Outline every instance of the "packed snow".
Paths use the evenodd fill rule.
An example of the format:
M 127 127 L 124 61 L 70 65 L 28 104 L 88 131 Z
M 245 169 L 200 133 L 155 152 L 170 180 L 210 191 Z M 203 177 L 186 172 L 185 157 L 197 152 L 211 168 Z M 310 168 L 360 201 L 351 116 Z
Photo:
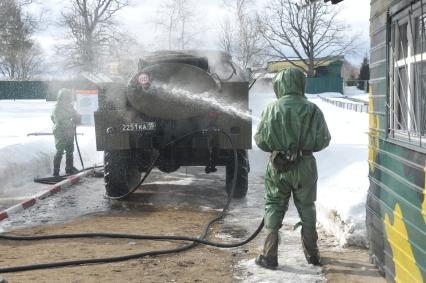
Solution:
M 321 152 L 314 154 L 317 160 L 319 173 L 317 203 L 318 223 L 324 227 L 327 232 L 335 236 L 342 246 L 353 245 L 365 247 L 367 243 L 365 220 L 366 215 L 365 208 L 367 193 L 369 185 L 368 176 L 368 165 L 367 161 L 368 155 L 368 115 L 364 113 L 359 113 L 343 109 L 324 102 L 315 95 L 306 95 L 310 100 L 318 105 L 324 114 L 332 137 L 330 146 Z M 255 93 L 250 98 L 250 102 L 254 116 L 260 116 L 263 109 L 277 98 L 269 88 L 265 87 L 261 89 L 254 89 Z M 325 93 L 320 96 L 335 97 L 342 96 L 336 93 Z M 253 132 L 254 134 L 258 123 L 253 120 Z M 259 150 L 253 141 L 254 150 Z
M 318 105 L 324 113 L 333 139 L 329 147 L 316 155 L 319 173 L 317 206 L 319 223 L 329 232 L 337 237 L 341 245 L 366 245 L 365 213 L 365 206 L 368 184 L 367 144 L 368 118 L 367 114 L 344 110 L 323 102 L 315 96 L 309 96 L 310 100 Z M 55 152 L 53 136 L 27 136 L 27 134 L 36 132 L 51 133 L 52 123 L 49 116 L 55 103 L 39 100 L 29 100 L 11 101 L 5 100 L 0 102 L 0 154 L 2 158 L 0 162 L 0 179 L 3 185 L 0 190 L 0 198 L 13 196 L 18 199 L 30 194 L 37 194 L 37 185 L 30 193 L 28 184 L 36 177 L 49 176 L 52 171 L 52 160 Z M 77 132 L 83 134 L 78 137 L 85 165 L 89 166 L 102 163 L 102 152 L 96 152 L 94 126 L 78 127 Z M 276 99 L 270 87 L 256 87 L 250 95 L 250 103 L 254 117 L 260 117 L 262 110 L 270 103 Z M 262 160 L 258 165 L 266 167 L 267 153 L 262 153 Z M 253 119 L 253 134 L 257 125 L 257 119 Z M 79 161 L 75 151 L 75 163 L 79 168 Z M 253 151 L 260 151 L 254 144 Z
M 343 102 L 354 104 L 365 104 L 362 102 L 369 102 L 369 94 L 362 90 L 360 90 L 355 86 L 345 86 L 344 91 L 344 95 L 341 94 L 336 92 L 329 92 L 317 94 L 306 94 L 308 98 L 315 98 L 319 96 L 330 99 Z M 348 98 L 352 98 L 360 100 L 360 102 L 354 102 L 356 101 L 345 99 Z
M 369 97 L 368 93 L 363 90 L 358 89 L 356 86 L 346 86 L 344 90 L 344 93 L 346 96 L 362 100 L 367 102 L 369 101 Z
M 13 196 L 18 198 L 38 193 L 38 191 L 29 192 L 24 185 L 32 182 L 34 178 L 49 176 L 52 174 L 52 162 L 55 151 L 54 140 L 53 135 L 44 135 L 51 134 L 53 126 L 50 115 L 56 102 L 47 102 L 44 100 L 0 100 L 0 156 L 2 156 L 0 163 L 0 178 L 2 185 L 0 192 L 0 198 L 3 196 Z M 102 153 L 96 151 L 94 127 L 85 126 L 78 128 L 77 132 L 80 134 L 78 138 L 83 158 L 84 164 L 86 167 L 102 163 Z M 75 148 L 74 158 L 75 166 L 80 169 L 79 159 L 77 155 L 77 150 Z M 63 174 L 65 158 L 63 158 L 61 168 Z M 29 135 L 27 134 L 39 134 L 37 135 Z

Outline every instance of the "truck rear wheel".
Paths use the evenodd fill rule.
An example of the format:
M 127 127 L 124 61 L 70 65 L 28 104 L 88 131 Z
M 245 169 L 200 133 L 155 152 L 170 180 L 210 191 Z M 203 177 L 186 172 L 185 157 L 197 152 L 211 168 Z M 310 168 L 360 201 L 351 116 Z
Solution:
M 243 198 L 246 196 L 248 189 L 248 174 L 250 170 L 249 165 L 248 154 L 246 150 L 238 150 L 237 152 L 238 160 L 237 177 L 235 190 L 234 191 L 233 198 Z M 231 193 L 234 175 L 234 160 L 232 159 L 230 163 L 226 167 L 226 191 L 229 196 Z
M 141 176 L 136 163 L 132 159 L 128 151 L 104 151 L 104 177 L 106 192 L 107 196 L 114 197 L 119 197 L 125 195 L 139 183 Z

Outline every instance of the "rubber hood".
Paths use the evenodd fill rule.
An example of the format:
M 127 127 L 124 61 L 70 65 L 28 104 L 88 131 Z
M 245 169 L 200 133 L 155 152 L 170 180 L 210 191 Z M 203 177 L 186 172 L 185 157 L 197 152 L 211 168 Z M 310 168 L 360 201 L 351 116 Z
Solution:
M 285 69 L 281 71 L 277 74 L 273 80 L 273 86 L 275 94 L 278 99 L 283 97 L 287 95 L 297 95 L 304 96 L 306 79 L 305 75 L 301 70 L 294 68 L 288 68 L 290 69 Z

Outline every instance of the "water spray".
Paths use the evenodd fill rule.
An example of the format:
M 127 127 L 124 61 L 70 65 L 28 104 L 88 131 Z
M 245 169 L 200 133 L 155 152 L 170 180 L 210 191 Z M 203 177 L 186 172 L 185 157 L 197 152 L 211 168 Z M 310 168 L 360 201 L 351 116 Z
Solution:
M 173 97 L 185 102 L 192 103 L 198 106 L 203 107 L 210 107 L 221 112 L 237 116 L 243 119 L 248 120 L 253 119 L 260 122 L 260 118 L 253 115 L 248 111 L 243 110 L 236 104 L 231 101 L 227 101 L 226 99 L 218 99 L 220 96 L 215 93 L 210 92 L 196 93 L 174 86 L 167 84 L 152 84 L 151 89 L 155 92 L 162 92 L 171 94 Z

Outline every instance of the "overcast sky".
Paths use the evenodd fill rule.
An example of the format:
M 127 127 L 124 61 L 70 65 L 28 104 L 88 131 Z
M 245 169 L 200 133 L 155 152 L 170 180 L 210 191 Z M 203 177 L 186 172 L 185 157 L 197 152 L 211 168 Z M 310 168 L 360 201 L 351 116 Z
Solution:
M 159 5 L 165 1 L 134 0 L 130 0 L 131 6 L 127 7 L 120 12 L 117 19 L 127 31 L 139 41 L 145 48 L 152 49 L 161 47 L 159 33 L 154 23 L 158 10 Z M 341 8 L 340 20 L 349 25 L 348 37 L 355 32 L 360 34 L 358 53 L 347 58 L 354 64 L 359 65 L 363 57 L 369 49 L 369 24 L 370 4 L 370 0 L 346 0 L 339 4 Z M 217 29 L 220 19 L 225 13 L 225 8 L 222 0 L 198 0 L 196 5 L 197 17 L 197 24 L 202 28 L 201 41 L 197 44 L 197 48 L 217 49 Z M 43 0 L 39 5 L 31 7 L 32 11 L 39 11 L 42 6 L 48 11 L 44 16 L 44 29 L 37 34 L 37 39 L 43 48 L 48 54 L 52 54 L 52 48 L 57 41 L 62 37 L 61 30 L 55 26 L 60 14 L 62 7 L 69 1 L 61 0 Z M 255 0 L 256 4 L 255 9 L 259 10 L 268 0 Z

